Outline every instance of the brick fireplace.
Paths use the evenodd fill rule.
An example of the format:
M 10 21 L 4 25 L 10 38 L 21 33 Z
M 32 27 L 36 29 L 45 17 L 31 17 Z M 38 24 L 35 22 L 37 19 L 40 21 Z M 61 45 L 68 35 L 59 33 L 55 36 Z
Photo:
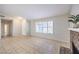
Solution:
M 71 50 L 73 54 L 79 54 L 79 32 L 77 31 L 70 30 L 70 40 L 71 46 Z

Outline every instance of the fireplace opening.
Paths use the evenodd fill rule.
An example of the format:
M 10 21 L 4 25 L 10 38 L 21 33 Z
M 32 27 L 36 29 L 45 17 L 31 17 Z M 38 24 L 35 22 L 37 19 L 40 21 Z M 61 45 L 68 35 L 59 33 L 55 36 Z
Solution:
M 77 48 L 72 41 L 72 48 L 73 54 L 79 54 L 79 50 Z

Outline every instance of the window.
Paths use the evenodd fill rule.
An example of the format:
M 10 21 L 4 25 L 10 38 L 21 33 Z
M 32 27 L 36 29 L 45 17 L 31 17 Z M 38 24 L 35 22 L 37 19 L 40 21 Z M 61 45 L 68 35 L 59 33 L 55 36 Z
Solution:
M 52 35 L 53 31 L 53 21 L 48 21 L 44 22 L 36 22 L 36 32 L 43 33 L 51 33 Z

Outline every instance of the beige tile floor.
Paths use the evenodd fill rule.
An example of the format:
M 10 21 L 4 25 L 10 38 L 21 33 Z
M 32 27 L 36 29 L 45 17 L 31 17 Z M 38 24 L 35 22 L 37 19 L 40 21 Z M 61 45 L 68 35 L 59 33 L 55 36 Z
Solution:
M 63 42 L 63 43 L 53 40 L 40 38 L 36 37 L 32 37 L 26 36 L 28 37 L 24 36 L 19 36 L 15 37 L 10 37 L 2 38 L 0 41 L 0 53 L 3 54 L 58 54 L 60 49 L 60 46 L 65 45 L 63 46 L 68 46 L 68 44 Z

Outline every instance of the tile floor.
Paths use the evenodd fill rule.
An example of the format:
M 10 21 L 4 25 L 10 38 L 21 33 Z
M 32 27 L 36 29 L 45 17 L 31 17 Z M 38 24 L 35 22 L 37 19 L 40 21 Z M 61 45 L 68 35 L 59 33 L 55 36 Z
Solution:
M 68 44 L 63 42 L 63 43 L 53 40 L 40 38 L 36 37 L 24 36 L 19 36 L 15 37 L 6 37 L 1 39 L 0 42 L 0 54 L 58 54 L 60 49 L 60 46 L 64 45 L 62 46 L 67 46 L 68 48 Z

